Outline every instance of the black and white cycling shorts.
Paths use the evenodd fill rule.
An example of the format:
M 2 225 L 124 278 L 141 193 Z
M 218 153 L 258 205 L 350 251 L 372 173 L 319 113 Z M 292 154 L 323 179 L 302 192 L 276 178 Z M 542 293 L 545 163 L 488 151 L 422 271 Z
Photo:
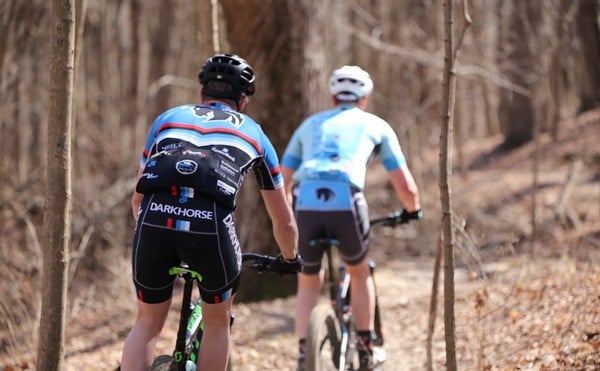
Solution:
M 355 265 L 362 261 L 368 253 L 370 235 L 369 214 L 368 207 L 364 194 L 359 190 L 344 182 L 312 181 L 305 181 L 295 187 L 293 205 L 298 226 L 299 236 L 298 246 L 299 252 L 304 261 L 303 274 L 316 274 L 320 271 L 322 258 L 325 251 L 323 247 L 311 244 L 311 241 L 322 238 L 331 238 L 339 241 L 338 251 L 341 258 L 346 264 Z
M 142 201 L 133 241 L 132 267 L 133 279 L 138 299 L 146 303 L 161 303 L 171 298 L 175 276 L 169 274 L 169 269 L 184 262 L 193 270 L 201 274 L 200 293 L 203 301 L 210 303 L 224 302 L 238 290 L 241 265 L 241 250 L 236 231 L 233 211 L 220 205 L 213 200 L 202 196 L 191 197 L 184 186 L 177 190 L 173 189 L 171 193 L 156 193 L 146 195 Z

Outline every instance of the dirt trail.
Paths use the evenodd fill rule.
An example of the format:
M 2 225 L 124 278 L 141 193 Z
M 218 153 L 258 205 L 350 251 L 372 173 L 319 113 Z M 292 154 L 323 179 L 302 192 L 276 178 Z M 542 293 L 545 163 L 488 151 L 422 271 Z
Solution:
M 467 270 L 456 269 L 456 303 L 455 308 L 458 362 L 461 370 L 475 370 L 485 364 L 487 370 L 600 370 L 600 268 L 592 262 L 581 262 L 565 258 L 534 261 L 522 258 L 515 258 L 484 267 L 489 277 L 485 280 L 470 280 Z M 400 261 L 391 261 L 377 268 L 376 278 L 381 300 L 388 356 L 384 371 L 423 371 L 426 357 L 425 344 L 433 261 L 426 259 Z M 232 366 L 234 371 L 295 370 L 296 340 L 293 335 L 293 297 L 265 302 L 235 305 L 236 321 L 232 331 L 233 345 Z M 113 370 L 118 363 L 123 340 L 133 317 L 126 315 L 105 317 L 110 311 L 104 310 L 77 318 L 69 326 L 69 338 L 65 371 Z M 443 309 L 438 309 L 436 328 L 433 344 L 434 370 L 444 370 Z M 162 338 L 158 345 L 159 351 L 167 351 L 174 342 L 177 313 L 173 310 Z
M 431 289 L 431 261 L 418 260 L 407 262 L 393 262 L 384 267 L 377 267 L 376 277 L 380 298 L 386 334 L 386 346 L 389 365 L 404 365 L 399 370 L 421 370 L 424 358 L 425 325 L 427 320 L 428 293 Z M 267 370 L 295 370 L 297 344 L 293 332 L 294 297 L 265 302 L 235 305 L 236 320 L 232 332 L 233 346 L 232 365 L 234 370 L 252 371 Z M 133 310 L 128 315 L 105 317 L 109 312 L 84 312 L 68 326 L 69 340 L 67 348 L 66 371 L 93 370 L 110 370 L 117 366 L 124 337 L 132 320 Z M 177 312 L 175 307 L 169 315 L 168 323 L 161 339 L 157 345 L 159 352 L 167 352 L 174 342 Z M 385 370 L 397 370 L 393 366 Z

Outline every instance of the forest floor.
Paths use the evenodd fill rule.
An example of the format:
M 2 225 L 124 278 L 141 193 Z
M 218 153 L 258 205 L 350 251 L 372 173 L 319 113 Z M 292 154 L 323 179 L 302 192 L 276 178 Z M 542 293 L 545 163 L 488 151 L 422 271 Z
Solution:
M 456 356 L 459 370 L 600 370 L 600 145 L 600 113 L 595 112 L 563 124 L 557 140 L 543 139 L 538 149 L 540 153 L 538 186 L 533 193 L 532 159 L 536 149 L 533 143 L 509 152 L 497 151 L 500 138 L 487 139 L 463 148 L 461 155 L 469 177 L 460 177 L 458 165 L 452 180 L 456 236 L 455 302 Z M 378 264 L 375 277 L 381 303 L 388 359 L 383 370 L 394 371 L 425 370 L 427 329 L 429 319 L 436 236 L 439 232 L 439 204 L 436 153 L 422 155 L 420 182 L 427 183 L 421 189 L 426 217 L 418 229 L 412 225 L 394 230 L 375 230 L 373 257 Z M 134 304 L 129 300 L 114 301 L 114 297 L 128 297 L 128 291 L 109 296 L 99 295 L 91 287 L 87 296 L 73 300 L 68 317 L 65 370 L 113 370 L 118 366 L 123 342 L 134 318 Z M 231 364 L 234 371 L 273 370 L 295 370 L 297 344 L 293 334 L 294 297 L 235 305 L 236 320 L 232 332 L 233 350 Z M 389 212 L 390 203 L 385 174 L 379 167 L 369 172 L 367 194 L 373 215 Z M 445 370 L 444 312 L 443 282 L 440 282 L 432 349 L 434 370 Z M 22 351 L 0 353 L 0 371 L 33 369 L 33 353 Z M 158 346 L 160 352 L 167 352 L 175 337 L 176 305 Z M 533 194 L 537 204 L 537 240 L 530 240 Z M 571 173 L 573 177 L 572 189 L 568 180 Z

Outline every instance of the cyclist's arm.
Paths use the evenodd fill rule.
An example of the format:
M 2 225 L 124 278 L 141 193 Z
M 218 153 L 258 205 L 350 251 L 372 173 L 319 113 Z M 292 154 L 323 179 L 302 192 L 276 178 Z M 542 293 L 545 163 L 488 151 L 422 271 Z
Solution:
M 286 195 L 287 199 L 290 204 L 292 204 L 292 196 L 293 178 L 294 170 L 290 168 L 285 166 L 281 166 L 281 173 L 283 178 Z
M 398 198 L 401 202 L 403 207 L 410 212 L 416 211 L 421 209 L 418 187 L 410 171 L 407 166 L 403 166 L 403 167 L 389 171 L 390 180 Z
M 133 216 L 136 221 L 137 221 L 138 217 L 138 212 L 143 198 L 143 194 L 139 193 L 134 190 L 131 199 L 131 203 Z M 141 166 L 138 171 L 137 177 L 136 180 L 136 184 L 144 170 Z
M 296 222 L 290 205 L 287 201 L 284 187 L 272 190 L 260 190 L 268 213 L 272 221 L 274 236 L 284 259 L 289 260 L 293 260 L 297 254 L 297 248 L 298 232 Z

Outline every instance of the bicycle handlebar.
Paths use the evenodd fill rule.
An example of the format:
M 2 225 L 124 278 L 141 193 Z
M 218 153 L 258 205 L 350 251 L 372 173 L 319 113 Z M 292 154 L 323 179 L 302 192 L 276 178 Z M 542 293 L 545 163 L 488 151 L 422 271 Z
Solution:
M 292 264 L 288 264 L 284 263 L 277 257 L 267 255 L 263 255 L 255 253 L 242 253 L 242 266 L 246 268 L 250 268 L 260 273 L 267 271 L 282 274 L 294 274 L 298 273 L 298 266 Z
M 379 223 L 390 227 L 394 227 L 400 224 L 404 224 L 408 223 L 412 220 L 418 220 L 423 217 L 423 213 L 421 209 L 415 211 L 409 212 L 401 208 L 400 210 L 382 217 L 378 217 L 370 220 L 370 224 L 377 224 Z
M 398 212 L 391 213 L 384 216 L 381 216 L 370 219 L 370 223 L 371 225 L 382 224 L 387 225 L 394 226 L 397 224 L 401 224 L 401 222 L 399 218 L 401 211 L 396 211 Z

